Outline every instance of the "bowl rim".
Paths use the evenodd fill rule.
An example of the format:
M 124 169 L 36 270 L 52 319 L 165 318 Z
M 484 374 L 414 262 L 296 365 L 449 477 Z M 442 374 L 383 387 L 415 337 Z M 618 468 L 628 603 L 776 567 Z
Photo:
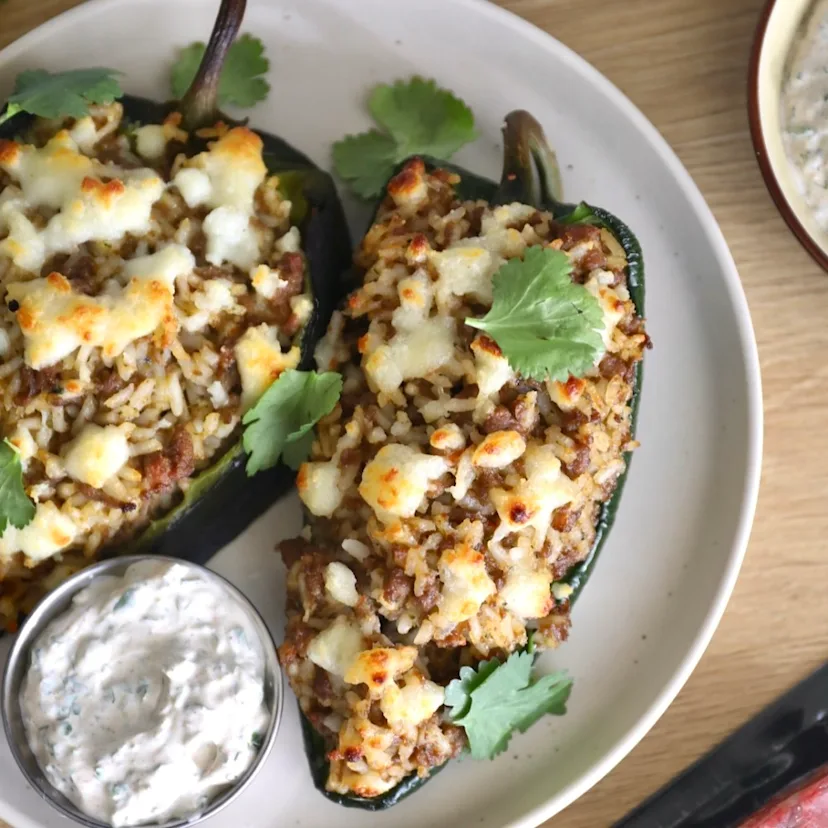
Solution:
M 796 238 L 809 254 L 824 270 L 828 271 L 828 251 L 817 242 L 800 221 L 794 209 L 784 194 L 770 160 L 761 119 L 759 96 L 759 71 L 771 16 L 779 0 L 766 0 L 759 17 L 752 44 L 748 70 L 748 122 L 755 156 L 766 186 L 777 209 Z
M 20 661 L 27 660 L 31 645 L 44 628 L 68 609 L 75 595 L 102 575 L 109 574 L 110 569 L 120 569 L 122 574 L 132 564 L 148 560 L 184 565 L 199 572 L 204 577 L 223 588 L 249 613 L 264 652 L 266 680 L 272 665 L 273 702 L 266 736 L 254 760 L 239 779 L 217 796 L 201 811 L 161 823 L 138 823 L 135 828 L 182 828 L 196 825 L 220 812 L 238 798 L 258 774 L 270 754 L 279 731 L 283 713 L 285 692 L 284 676 L 274 638 L 261 614 L 246 595 L 224 576 L 198 563 L 173 556 L 148 553 L 108 557 L 74 573 L 57 587 L 44 595 L 24 620 L 16 634 L 0 677 L 0 716 L 10 751 L 22 775 L 35 792 L 62 816 L 88 828 L 111 828 L 111 823 L 101 821 L 83 812 L 50 783 L 41 772 L 41 778 L 37 778 L 29 771 L 8 713 L 13 707 L 19 712 L 19 698 L 10 693 L 15 670 Z M 50 605 L 61 603 L 61 599 L 68 599 L 58 610 Z M 69 803 L 72 809 L 67 808 L 64 801 Z

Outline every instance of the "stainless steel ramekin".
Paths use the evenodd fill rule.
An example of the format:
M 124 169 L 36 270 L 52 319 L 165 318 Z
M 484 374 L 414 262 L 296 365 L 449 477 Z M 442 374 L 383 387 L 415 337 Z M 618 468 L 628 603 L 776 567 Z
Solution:
M 228 601 L 233 601 L 245 612 L 258 635 L 265 659 L 265 701 L 271 713 L 270 724 L 256 759 L 240 779 L 210 802 L 204 810 L 184 818 L 162 823 L 142 823 L 147 828 L 182 828 L 196 825 L 221 810 L 240 795 L 260 769 L 273 746 L 280 722 L 283 704 L 283 679 L 273 640 L 264 621 L 248 599 L 224 578 L 201 566 L 184 560 L 158 555 L 135 555 L 108 559 L 80 571 L 47 595 L 35 608 L 22 625 L 8 657 L 0 691 L 0 705 L 5 733 L 13 755 L 23 774 L 35 790 L 61 814 L 88 828 L 110 828 L 108 823 L 101 822 L 83 813 L 48 781 L 39 766 L 28 744 L 21 713 L 19 698 L 21 685 L 30 664 L 30 649 L 46 626 L 68 608 L 74 596 L 96 578 L 103 575 L 122 575 L 129 566 L 142 560 L 166 561 L 192 568 L 226 592 Z

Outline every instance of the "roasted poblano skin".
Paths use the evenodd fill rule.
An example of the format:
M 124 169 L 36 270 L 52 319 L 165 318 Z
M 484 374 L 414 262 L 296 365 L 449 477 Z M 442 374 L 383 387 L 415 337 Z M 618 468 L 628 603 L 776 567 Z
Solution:
M 238 439 L 190 477 L 186 491 L 175 503 L 156 510 L 137 532 L 121 532 L 96 553 L 96 557 L 138 552 L 158 552 L 204 562 L 245 529 L 293 484 L 294 473 L 280 465 L 249 477 L 245 469 L 246 458 L 239 425 Z M 331 177 L 283 139 L 251 127 L 263 144 L 261 155 L 269 176 L 277 175 L 279 195 L 291 203 L 289 224 L 299 230 L 301 252 L 304 256 L 304 293 L 312 297 L 312 306 L 293 335 L 293 344 L 299 348 L 298 370 L 312 369 L 312 350 L 327 326 L 332 311 L 342 296 L 342 278 L 351 263 L 351 243 L 344 215 Z M 173 123 L 186 130 L 187 139 L 175 144 L 176 153 L 191 158 L 207 151 L 212 142 L 232 128 L 243 126 L 218 110 L 218 81 L 228 52 L 240 28 L 246 5 L 245 0 L 223 0 L 198 74 L 181 101 L 160 102 L 129 95 L 118 99 L 124 113 L 119 131 L 128 134 L 143 125 Z M 37 120 L 21 112 L 0 126 L 0 139 L 25 139 L 39 128 Z M 16 608 L 25 611 L 37 597 L 37 568 L 25 597 L 14 601 Z
M 506 117 L 503 130 L 504 152 L 502 176 L 499 184 L 437 159 L 423 159 L 429 172 L 439 169 L 458 174 L 461 180 L 454 186 L 460 199 L 481 200 L 493 205 L 506 205 L 518 202 L 548 212 L 559 225 L 592 224 L 609 232 L 623 250 L 626 261 L 625 274 L 628 291 L 638 317 L 644 318 L 644 273 L 642 252 L 637 239 L 625 224 L 607 211 L 584 203 L 566 204 L 560 198 L 561 185 L 556 159 L 537 121 L 526 111 L 514 111 Z M 377 811 L 389 808 L 416 791 L 445 765 L 437 766 L 425 778 L 412 773 L 391 789 L 379 795 L 370 797 L 334 792 L 327 788 L 331 767 L 327 755 L 332 747 L 302 713 L 302 722 L 305 745 L 314 784 L 328 799 L 340 805 Z M 629 467 L 630 455 L 628 451 L 624 457 L 627 466 L 617 479 L 613 492 L 600 508 L 595 525 L 595 536 L 588 556 L 569 568 L 557 581 L 572 589 L 567 598 L 570 607 L 584 587 L 614 520 Z M 632 396 L 630 400 L 630 439 L 634 433 L 642 380 L 642 362 L 636 361 L 632 378 Z M 404 170 L 409 162 L 403 162 L 396 172 Z

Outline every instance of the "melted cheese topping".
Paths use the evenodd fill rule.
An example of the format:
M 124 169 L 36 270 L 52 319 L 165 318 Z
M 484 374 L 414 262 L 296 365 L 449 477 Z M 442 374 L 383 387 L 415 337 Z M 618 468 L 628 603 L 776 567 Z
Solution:
M 9 257 L 20 268 L 38 272 L 50 254 L 71 251 L 81 244 L 91 240 L 110 242 L 120 241 L 125 234 L 145 235 L 149 232 L 152 207 L 166 189 L 163 181 L 153 171 L 140 169 L 127 171 L 123 177 L 104 182 L 92 177 L 83 177 L 79 184 L 62 200 L 60 211 L 51 218 L 43 230 L 38 230 L 21 210 L 22 205 L 4 205 L 5 220 L 9 230 L 8 237 L 0 243 L 0 253 Z
M 589 292 L 598 299 L 601 306 L 603 317 L 603 326 L 600 330 L 605 351 L 608 349 L 614 328 L 621 320 L 625 313 L 624 303 L 612 289 L 600 283 L 598 276 L 593 276 L 584 285 Z M 597 361 L 601 362 L 602 354 Z M 612 273 L 607 275 L 612 277 Z
M 576 498 L 578 492 L 577 485 L 562 473 L 560 461 L 555 454 L 553 445 L 532 445 L 526 451 L 524 457 L 526 476 L 517 487 L 509 491 L 498 488 L 490 490 L 490 495 L 501 521 L 490 543 L 495 546 L 509 534 L 531 527 L 535 530 L 535 548 L 539 548 L 542 544 L 550 524 L 553 511 Z
M 102 427 L 91 423 L 84 426 L 79 435 L 68 444 L 65 456 L 65 467 L 71 477 L 99 489 L 124 466 L 130 456 L 129 445 L 124 431 L 116 426 Z
M 151 333 L 161 324 L 176 326 L 173 304 L 174 281 L 176 277 L 190 272 L 196 263 L 192 254 L 185 246 L 171 245 L 154 254 L 131 260 L 124 265 L 124 274 L 131 277 L 125 287 L 114 293 L 92 297 L 75 293 L 69 281 L 59 273 L 52 273 L 48 277 L 8 285 L 8 298 L 19 303 L 16 317 L 25 338 L 25 362 L 33 368 L 38 369 L 54 364 L 70 354 L 81 345 L 103 348 L 104 357 L 109 361 L 122 353 L 128 344 Z
M 249 214 L 253 212 L 253 201 L 255 192 L 266 176 L 267 169 L 262 156 L 263 142 L 258 135 L 246 127 L 235 127 L 229 130 L 206 151 L 192 158 L 174 177 L 173 182 L 178 187 L 183 171 L 192 169 L 202 172 L 207 180 L 206 186 L 202 178 L 197 192 L 185 185 L 186 192 L 179 187 L 190 208 L 204 204 L 212 208 L 228 206 Z M 185 180 L 193 176 L 185 175 Z
M 416 647 L 408 646 L 401 646 L 394 648 L 376 648 L 360 652 L 351 663 L 344 677 L 346 682 L 352 684 L 365 684 L 372 698 L 379 698 L 387 688 L 393 684 L 396 678 L 412 668 L 419 652 Z
M 469 619 L 476 615 L 484 601 L 498 590 L 488 574 L 484 554 L 467 543 L 444 551 L 439 562 L 439 572 L 444 585 L 438 607 L 436 620 L 456 624 Z
M 420 506 L 431 483 L 445 473 L 449 468 L 446 460 L 441 457 L 424 454 L 412 447 L 399 444 L 390 444 L 382 447 L 376 455 L 364 468 L 358 492 L 384 523 L 392 522 L 398 517 L 412 517 Z
M 245 409 L 253 405 L 282 372 L 297 366 L 300 356 L 299 346 L 292 346 L 287 353 L 283 353 L 278 338 L 278 327 L 263 324 L 248 329 L 236 344 L 235 352 L 242 385 L 242 404 Z
M 448 451 L 455 451 L 463 449 L 466 443 L 466 439 L 465 435 L 458 425 L 454 423 L 449 423 L 435 430 L 431 435 L 429 439 L 430 445 L 437 450 Z
M 405 379 L 426 377 L 450 361 L 454 355 L 455 323 L 453 319 L 444 317 L 433 317 L 423 321 L 415 330 L 397 333 L 388 343 L 377 348 L 364 362 L 364 369 L 369 381 L 381 392 L 389 393 L 397 389 Z
M 332 562 L 326 566 L 324 579 L 326 591 L 332 599 L 350 607 L 355 607 L 359 600 L 359 595 L 356 589 L 356 576 L 346 565 L 340 562 Z
M 79 530 L 71 519 L 59 511 L 52 500 L 37 504 L 34 518 L 25 528 L 19 529 L 9 524 L 0 539 L 0 558 L 9 558 L 21 551 L 28 560 L 34 563 L 50 557 L 71 544 Z
M 76 195 L 84 178 L 94 175 L 102 169 L 102 165 L 78 151 L 78 145 L 67 130 L 61 130 L 41 148 L 30 145 L 24 145 L 9 141 L 0 141 L 0 167 L 19 183 L 25 203 L 31 207 L 47 207 L 57 210 L 68 200 Z
M 368 337 L 363 365 L 368 381 L 381 392 L 389 393 L 397 389 L 405 379 L 426 377 L 448 362 L 454 355 L 456 324 L 450 317 L 429 317 L 434 297 L 430 281 L 424 273 L 399 282 L 398 289 L 400 305 L 393 313 L 392 320 L 396 333 L 387 343 L 376 346 Z
M 500 595 L 507 608 L 516 615 L 523 618 L 543 618 L 552 610 L 554 603 L 551 592 L 551 585 L 552 577 L 550 572 L 515 566 L 508 572 L 504 586 L 500 589 Z
M 518 432 L 510 430 L 492 432 L 477 446 L 471 459 L 474 465 L 483 468 L 497 469 L 506 467 L 519 458 L 526 449 L 526 443 L 524 439 Z
M 276 295 L 278 291 L 288 286 L 288 282 L 281 278 L 278 271 L 273 270 L 265 264 L 260 264 L 250 270 L 250 280 L 256 292 L 265 298 L 271 299 Z
M 476 376 L 480 397 L 491 397 L 498 393 L 503 386 L 514 379 L 516 375 L 503 355 L 501 350 L 492 339 L 484 335 L 480 335 L 471 343 L 471 349 L 475 357 Z
M 167 143 L 167 139 L 164 126 L 160 124 L 151 124 L 140 127 L 135 130 L 135 143 L 138 154 L 149 160 L 156 161 L 163 157 L 166 151 Z
M 446 691 L 439 685 L 424 678 L 416 671 L 411 670 L 405 677 L 402 688 L 394 684 L 387 687 L 380 702 L 381 711 L 392 728 L 399 728 L 416 726 L 429 718 L 443 705 Z
M 213 210 L 205 219 L 202 226 L 207 241 L 205 257 L 209 263 L 219 266 L 228 261 L 243 270 L 248 270 L 257 262 L 261 254 L 259 237 L 250 223 L 250 214 L 232 206 L 222 206 Z
M 308 658 L 315 664 L 333 675 L 344 678 L 347 671 L 358 655 L 363 650 L 364 642 L 362 633 L 358 627 L 343 616 L 338 616 L 332 624 L 317 635 L 310 643 L 307 650 Z
M 328 462 L 305 462 L 300 467 L 296 483 L 299 496 L 310 512 L 315 515 L 329 517 L 336 511 L 342 501 L 343 493 L 340 487 L 341 477 L 341 471 L 337 462 L 333 460 Z
M 436 286 L 437 306 L 441 309 L 449 309 L 455 296 L 468 296 L 488 306 L 492 304 L 492 276 L 504 260 L 483 248 L 470 245 L 453 247 L 441 252 L 434 252 L 429 256 L 439 276 Z

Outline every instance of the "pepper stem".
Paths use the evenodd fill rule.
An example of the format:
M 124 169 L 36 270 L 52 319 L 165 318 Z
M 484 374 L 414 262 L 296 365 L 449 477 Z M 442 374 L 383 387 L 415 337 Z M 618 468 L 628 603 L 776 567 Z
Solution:
M 195 77 L 180 103 L 184 128 L 191 130 L 197 129 L 215 122 L 219 115 L 218 98 L 220 78 L 227 54 L 240 29 L 246 7 L 246 0 L 222 0 L 209 42 Z
M 523 110 L 514 110 L 506 116 L 503 128 L 504 153 L 502 174 L 497 200 L 502 203 L 516 201 L 553 210 L 562 200 L 562 186 L 560 172 L 556 156 L 547 139 L 539 122 L 529 113 Z

